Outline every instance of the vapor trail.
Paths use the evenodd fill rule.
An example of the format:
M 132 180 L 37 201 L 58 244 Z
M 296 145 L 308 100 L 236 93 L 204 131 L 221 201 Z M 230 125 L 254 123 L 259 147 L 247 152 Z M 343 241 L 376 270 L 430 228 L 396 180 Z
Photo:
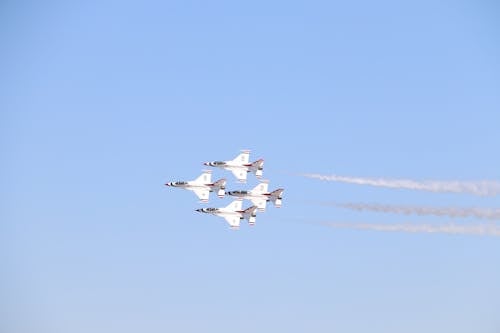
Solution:
M 500 220 L 500 209 L 486 208 L 476 208 L 446 207 L 411 206 L 399 205 L 370 204 L 364 203 L 338 203 L 333 202 L 325 204 L 358 211 L 370 211 L 387 213 L 391 213 L 411 215 L 429 215 L 454 217 L 473 217 L 492 220 Z
M 368 230 L 392 232 L 423 233 L 439 233 L 454 234 L 477 235 L 500 236 L 500 227 L 496 225 L 492 224 L 462 225 L 452 224 L 454 223 L 437 225 L 423 224 L 380 224 L 358 223 L 325 222 L 325 225 L 337 228 Z
M 448 181 L 430 180 L 418 181 L 406 179 L 365 178 L 333 175 L 309 174 L 302 174 L 302 176 L 328 181 L 332 181 L 356 184 L 390 188 L 407 189 L 437 192 L 443 192 L 466 193 L 482 196 L 494 196 L 500 194 L 500 182 L 491 180 L 473 181 Z

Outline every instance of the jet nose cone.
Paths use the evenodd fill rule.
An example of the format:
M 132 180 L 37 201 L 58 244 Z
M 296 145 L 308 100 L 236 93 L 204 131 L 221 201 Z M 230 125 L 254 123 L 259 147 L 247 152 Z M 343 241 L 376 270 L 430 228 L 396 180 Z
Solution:
M 165 186 L 172 186 L 172 183 L 168 182 L 170 183 L 166 183 Z
M 197 209 L 194 211 L 201 212 L 202 212 L 202 209 Z
M 206 162 L 202 164 L 206 165 L 204 166 L 209 166 L 209 162 Z

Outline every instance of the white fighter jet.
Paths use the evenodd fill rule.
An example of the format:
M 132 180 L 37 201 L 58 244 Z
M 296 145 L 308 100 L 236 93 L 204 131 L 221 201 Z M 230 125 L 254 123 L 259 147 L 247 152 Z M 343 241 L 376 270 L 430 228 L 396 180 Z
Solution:
M 242 200 L 240 199 L 234 201 L 227 206 L 222 208 L 202 208 L 195 210 L 202 213 L 206 213 L 222 217 L 227 221 L 231 229 L 239 229 L 240 224 L 240 220 L 247 219 L 250 225 L 253 226 L 256 220 L 256 215 L 255 211 L 257 210 L 257 206 L 252 206 L 242 211 Z
M 238 180 L 240 182 L 245 183 L 247 178 L 247 173 L 251 172 L 255 174 L 257 178 L 261 178 L 263 173 L 263 168 L 264 160 L 260 159 L 254 162 L 249 163 L 249 150 L 242 150 L 242 153 L 232 160 L 228 161 L 219 161 L 207 162 L 203 164 L 207 166 L 217 167 L 231 171 Z
M 282 201 L 282 194 L 285 189 L 278 189 L 272 192 L 268 192 L 268 181 L 263 181 L 253 189 L 249 191 L 230 191 L 226 193 L 229 195 L 234 196 L 249 200 L 257 207 L 260 212 L 264 211 L 266 207 L 266 203 L 270 201 L 276 206 L 274 207 L 280 208 Z
M 204 203 L 208 202 L 210 192 L 216 191 L 219 198 L 224 197 L 225 193 L 226 179 L 221 179 L 213 183 L 211 181 L 211 170 L 205 170 L 199 177 L 192 181 L 181 181 L 169 182 L 164 185 L 168 186 L 177 187 L 192 191 L 196 194 L 199 199 Z

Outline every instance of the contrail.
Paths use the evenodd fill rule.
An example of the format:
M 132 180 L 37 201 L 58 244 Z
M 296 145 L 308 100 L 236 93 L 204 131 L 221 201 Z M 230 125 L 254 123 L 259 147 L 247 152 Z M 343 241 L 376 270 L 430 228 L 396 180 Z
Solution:
M 459 217 L 474 217 L 482 219 L 496 220 L 500 220 L 500 209 L 484 208 L 439 207 L 417 206 L 395 205 L 374 204 L 362 203 L 341 203 L 332 202 L 324 204 L 359 211 L 370 211 L 387 213 L 391 213 L 411 215 L 423 215 L 446 216 L 454 218 Z
M 302 176 L 323 180 L 373 186 L 390 188 L 407 189 L 437 192 L 443 192 L 466 193 L 482 196 L 494 196 L 500 194 L 500 182 L 492 180 L 472 181 L 448 181 L 430 180 L 418 181 L 406 179 L 365 178 L 333 175 L 309 174 L 302 174 Z
M 437 225 L 425 224 L 411 224 L 407 223 L 401 224 L 380 224 L 358 223 L 332 222 L 326 222 L 321 224 L 337 228 L 381 231 L 392 232 L 423 233 L 439 233 L 454 234 L 477 235 L 500 236 L 500 227 L 496 225 L 492 224 L 462 225 L 452 224 L 454 223 Z

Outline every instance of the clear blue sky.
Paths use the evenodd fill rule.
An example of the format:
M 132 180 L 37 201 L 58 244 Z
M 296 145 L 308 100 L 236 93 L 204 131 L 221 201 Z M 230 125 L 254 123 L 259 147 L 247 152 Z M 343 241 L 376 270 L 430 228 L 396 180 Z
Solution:
M 477 197 L 466 194 L 426 193 L 327 182 L 295 176 L 304 172 L 366 177 L 453 180 L 500 179 L 500 7 L 493 1 L 250 1 L 4 1 L 0 6 L 0 331 L 12 333 L 145 332 L 470 332 L 493 333 L 500 332 L 500 238 L 488 236 L 395 233 L 332 228 L 319 223 L 330 221 L 374 223 L 475 223 L 479 220 L 360 212 L 319 205 L 319 201 L 500 208 L 500 197 Z M 200 205 L 192 193 L 163 186 L 166 181 L 195 179 L 203 168 L 202 162 L 235 158 L 240 149 L 252 149 L 251 159 L 265 158 L 264 177 L 270 180 L 270 189 L 285 187 L 283 207 L 259 214 L 254 229 L 245 224 L 235 233 L 221 219 L 194 212 Z M 240 189 L 231 174 L 214 169 L 214 178 L 228 177 L 228 189 Z M 231 200 L 214 198 L 207 206 L 225 206 Z M 247 188 L 258 183 L 250 176 Z

